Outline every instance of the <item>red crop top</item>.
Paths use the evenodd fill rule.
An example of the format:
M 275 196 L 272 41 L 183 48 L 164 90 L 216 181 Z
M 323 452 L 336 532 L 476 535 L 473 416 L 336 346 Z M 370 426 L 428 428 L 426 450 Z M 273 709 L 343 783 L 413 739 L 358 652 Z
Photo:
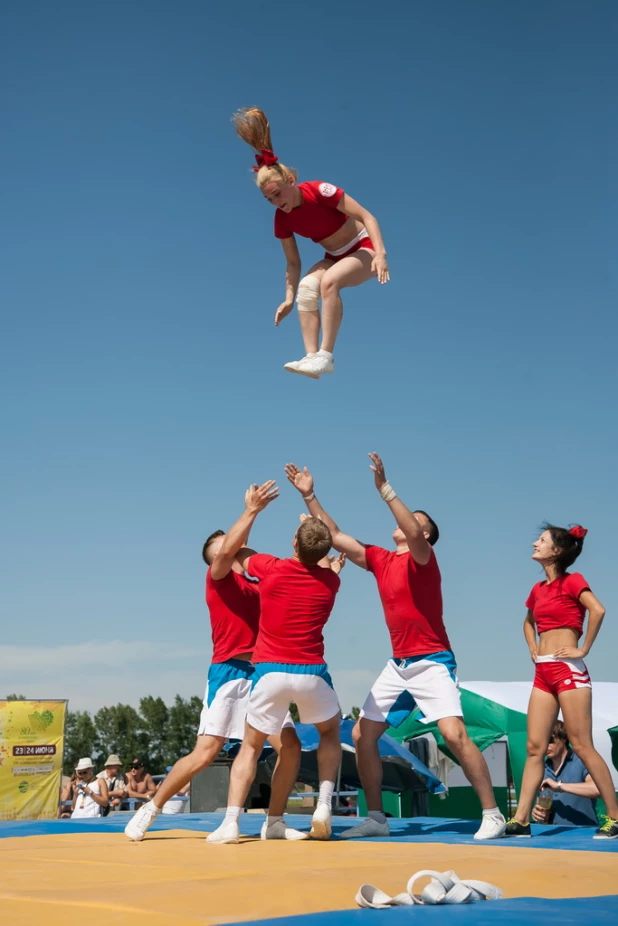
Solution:
M 332 235 L 344 225 L 348 217 L 336 208 L 344 194 L 343 190 L 329 183 L 318 181 L 309 181 L 297 184 L 303 198 L 301 205 L 286 213 L 280 209 L 276 209 L 274 224 L 274 235 L 280 239 L 290 238 L 295 232 L 316 242 L 320 242 Z
M 585 590 L 589 590 L 589 585 L 583 576 L 578 573 L 565 575 L 550 582 L 542 581 L 536 584 L 532 589 L 526 603 L 526 607 L 532 610 L 538 633 L 542 633 L 552 629 L 569 628 L 576 630 L 579 636 L 582 632 L 586 609 L 579 601 L 580 594 Z

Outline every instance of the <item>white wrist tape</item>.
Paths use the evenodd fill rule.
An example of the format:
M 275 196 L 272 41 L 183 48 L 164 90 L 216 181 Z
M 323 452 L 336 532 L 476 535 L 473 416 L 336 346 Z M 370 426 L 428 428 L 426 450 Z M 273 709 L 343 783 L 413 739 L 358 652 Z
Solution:
M 308 495 L 307 496 L 303 496 L 303 500 L 306 502 L 310 502 L 311 500 L 315 499 L 315 494 L 316 493 L 312 492 Z
M 380 489 L 380 494 L 383 500 L 388 503 L 397 497 L 396 493 L 387 481 Z

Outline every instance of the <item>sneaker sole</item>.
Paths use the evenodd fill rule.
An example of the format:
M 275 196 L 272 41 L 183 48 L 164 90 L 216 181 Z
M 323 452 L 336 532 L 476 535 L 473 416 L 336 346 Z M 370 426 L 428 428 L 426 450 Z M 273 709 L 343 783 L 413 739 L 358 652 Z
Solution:
M 604 834 L 600 835 L 595 835 L 591 838 L 598 840 L 609 840 L 616 839 L 618 838 L 618 834 L 612 835 L 607 835 Z
M 299 370 L 290 369 L 284 366 L 284 370 L 291 373 L 306 376 L 304 377 L 315 379 L 319 379 L 319 375 Z
M 219 845 L 226 844 L 239 844 L 239 837 L 224 837 L 216 839 L 209 839 L 207 836 L 205 841 L 209 844 Z
M 135 836 L 131 835 L 125 831 L 125 836 L 131 841 L 137 842 L 142 841 L 144 840 L 145 836 L 145 834 L 143 834 Z
M 329 839 L 331 834 L 331 827 L 321 821 L 313 821 L 309 835 L 312 839 L 325 841 Z

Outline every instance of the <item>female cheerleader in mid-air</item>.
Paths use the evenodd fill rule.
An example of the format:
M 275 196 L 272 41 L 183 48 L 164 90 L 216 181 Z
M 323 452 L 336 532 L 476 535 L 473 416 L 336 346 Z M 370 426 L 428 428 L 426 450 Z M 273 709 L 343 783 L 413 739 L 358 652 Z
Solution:
M 291 312 L 296 298 L 306 355 L 302 359 L 283 365 L 287 371 L 317 379 L 320 375 L 334 372 L 333 350 L 343 314 L 340 292 L 344 287 L 357 286 L 376 276 L 380 283 L 387 283 L 390 279 L 385 249 L 378 223 L 374 216 L 338 187 L 328 182 L 314 181 L 297 182 L 297 171 L 282 164 L 273 152 L 270 128 L 266 115 L 258 108 L 248 108 L 236 113 L 234 120 L 237 134 L 256 151 L 257 185 L 265 197 L 276 209 L 274 227 L 275 236 L 281 240 L 287 262 L 285 299 L 274 313 L 276 327 Z M 310 238 L 324 247 L 326 253 L 301 280 L 301 261 L 294 233 Z M 322 298 L 322 340 L 319 351 L 320 316 L 317 303 Z

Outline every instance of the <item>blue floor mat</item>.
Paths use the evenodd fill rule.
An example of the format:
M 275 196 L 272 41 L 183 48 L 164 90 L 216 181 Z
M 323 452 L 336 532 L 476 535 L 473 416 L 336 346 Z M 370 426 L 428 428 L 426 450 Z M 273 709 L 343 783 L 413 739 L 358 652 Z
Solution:
M 447 843 L 455 845 L 480 845 L 472 838 L 479 825 L 478 821 L 429 817 L 389 819 L 391 836 L 363 841 L 382 842 L 400 842 Z M 618 852 L 618 840 L 592 840 L 596 828 L 532 825 L 532 839 L 513 838 L 496 840 L 495 844 L 498 849 L 538 848 L 603 852 Z M 121 833 L 130 818 L 127 814 L 112 814 L 105 818 L 85 820 L 19 821 L 0 823 L 0 838 L 7 837 L 89 832 L 98 833 Z M 221 813 L 160 815 L 149 831 L 180 829 L 206 833 L 216 828 L 224 817 Z M 264 817 L 260 814 L 243 814 L 239 820 L 242 835 L 258 837 Z M 332 837 L 336 840 L 339 833 L 358 822 L 356 817 L 334 818 Z M 309 829 L 311 817 L 304 815 L 287 815 L 286 819 L 294 828 Z
M 448 923 L 457 926 L 519 926 L 532 923 L 547 926 L 566 926 L 570 924 L 588 924 L 592 926 L 615 925 L 618 921 L 618 895 L 602 897 L 566 899 L 519 898 L 509 900 L 491 901 L 469 905 L 421 906 L 393 908 L 386 910 L 370 910 L 338 911 L 253 921 L 250 926 L 331 926 L 401 926 L 420 922 L 425 926 L 444 926 Z

